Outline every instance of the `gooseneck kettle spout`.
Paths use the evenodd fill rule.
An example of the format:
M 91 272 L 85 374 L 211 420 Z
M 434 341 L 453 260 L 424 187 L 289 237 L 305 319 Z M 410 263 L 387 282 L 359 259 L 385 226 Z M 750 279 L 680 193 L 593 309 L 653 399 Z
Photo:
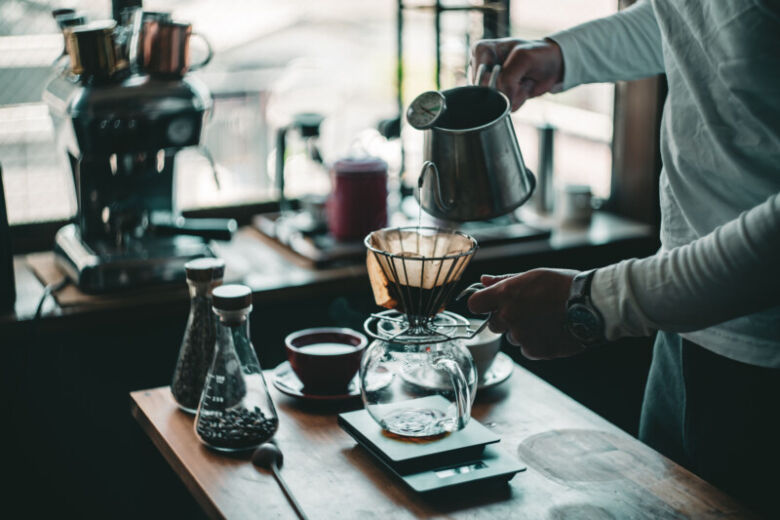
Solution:
M 418 189 L 422 191 L 427 174 L 431 171 L 434 180 L 436 189 L 433 191 L 435 198 L 435 202 L 440 210 L 446 212 L 451 211 L 454 204 L 452 199 L 445 200 L 441 190 L 441 183 L 438 170 L 434 162 L 430 161 L 424 161 L 418 181 Z

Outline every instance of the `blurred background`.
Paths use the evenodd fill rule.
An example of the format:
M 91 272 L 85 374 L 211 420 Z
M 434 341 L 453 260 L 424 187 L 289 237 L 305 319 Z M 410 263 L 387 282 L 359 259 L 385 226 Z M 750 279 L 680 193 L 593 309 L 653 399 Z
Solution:
M 403 71 L 400 100 L 403 108 L 419 93 L 436 87 L 436 19 L 428 4 L 406 2 L 403 16 L 401 64 L 397 61 L 398 7 L 397 0 L 289 0 L 281 3 L 264 0 L 147 0 L 144 5 L 147 10 L 172 11 L 175 18 L 191 22 L 214 46 L 215 60 L 195 74 L 212 90 L 215 103 L 204 141 L 217 163 L 222 186 L 216 190 L 207 160 L 194 149 L 180 153 L 176 175 L 186 172 L 188 183 L 178 182 L 178 205 L 183 209 L 241 205 L 276 200 L 273 186 L 274 132 L 297 112 L 314 111 L 324 115 L 320 149 L 326 162 L 359 149 L 387 158 L 392 176 L 406 169 L 416 179 L 421 161 L 422 133 L 403 124 L 404 165 L 397 140 L 385 140 L 376 129 L 380 119 L 398 117 L 398 70 Z M 0 0 L 0 156 L 4 168 L 9 218 L 11 225 L 69 219 L 76 209 L 72 178 L 62 153 L 55 148 L 52 123 L 41 96 L 53 62 L 62 51 L 62 36 L 50 12 L 55 7 L 73 7 L 94 19 L 112 17 L 110 0 Z M 614 85 L 586 85 L 558 95 L 548 95 L 529 101 L 513 117 L 524 158 L 532 170 L 537 172 L 539 128 L 551 124 L 556 130 L 553 167 L 555 183 L 588 184 L 596 197 L 609 198 L 611 188 Z M 511 2 L 508 18 L 493 22 L 499 33 L 533 39 L 618 10 L 618 0 L 519 0 Z M 465 84 L 470 46 L 484 33 L 482 13 L 456 10 L 442 13 L 439 28 L 440 88 Z M 288 190 L 293 197 L 307 190 L 303 175 L 288 158 Z M 193 39 L 193 60 L 206 51 Z M 444 7 L 469 3 L 442 2 Z

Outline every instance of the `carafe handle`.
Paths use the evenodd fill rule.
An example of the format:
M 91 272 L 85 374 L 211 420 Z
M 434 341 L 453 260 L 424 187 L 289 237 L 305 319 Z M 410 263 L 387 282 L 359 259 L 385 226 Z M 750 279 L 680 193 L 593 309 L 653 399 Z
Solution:
M 470 418 L 472 400 L 468 382 L 459 364 L 450 356 L 442 355 L 432 361 L 432 365 L 436 370 L 440 370 L 446 372 L 450 378 L 451 383 L 455 394 L 455 402 L 457 409 L 457 419 L 458 421 L 457 430 L 463 429 Z
M 492 317 L 493 312 L 492 311 L 483 316 L 487 316 L 486 317 L 476 330 L 472 332 L 470 328 L 466 331 L 470 334 L 461 339 L 470 339 L 474 337 L 485 329 L 489 322 Z M 465 289 L 456 297 L 456 301 L 460 301 L 463 297 L 468 296 L 480 290 L 485 289 L 485 286 L 481 283 L 474 283 Z

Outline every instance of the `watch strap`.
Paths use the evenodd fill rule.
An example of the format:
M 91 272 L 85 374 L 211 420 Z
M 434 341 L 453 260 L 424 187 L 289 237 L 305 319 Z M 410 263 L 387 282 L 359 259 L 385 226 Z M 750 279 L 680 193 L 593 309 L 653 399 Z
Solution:
M 573 278 L 567 305 L 567 327 L 569 331 L 577 340 L 582 342 L 587 347 L 599 345 L 605 342 L 603 317 L 593 304 L 590 297 L 590 291 L 592 283 L 596 270 L 592 269 L 578 274 Z M 587 308 L 589 314 L 594 317 L 599 326 L 600 330 L 594 330 L 589 334 L 590 338 L 586 339 L 575 333 L 574 323 L 568 320 L 571 320 L 570 311 L 574 306 Z

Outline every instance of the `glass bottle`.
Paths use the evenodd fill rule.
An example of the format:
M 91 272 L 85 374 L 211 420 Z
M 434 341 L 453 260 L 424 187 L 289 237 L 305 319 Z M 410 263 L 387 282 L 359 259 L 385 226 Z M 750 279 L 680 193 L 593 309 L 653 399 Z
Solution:
M 242 285 L 226 285 L 215 288 L 213 292 L 213 310 L 217 317 L 216 332 L 216 341 L 213 359 L 206 378 L 195 422 L 195 431 L 202 442 L 212 448 L 222 451 L 239 451 L 253 449 L 270 439 L 278 428 L 278 418 L 265 381 L 259 362 L 249 338 L 249 326 L 248 317 L 252 307 L 251 289 Z
M 214 287 L 221 285 L 224 273 L 224 261 L 216 258 L 201 258 L 186 262 L 185 267 L 191 302 L 189 315 L 171 385 L 171 392 L 180 409 L 188 413 L 195 414 L 197 409 L 207 372 L 213 357 L 215 338 L 215 325 L 216 319 L 212 312 L 212 291 Z

